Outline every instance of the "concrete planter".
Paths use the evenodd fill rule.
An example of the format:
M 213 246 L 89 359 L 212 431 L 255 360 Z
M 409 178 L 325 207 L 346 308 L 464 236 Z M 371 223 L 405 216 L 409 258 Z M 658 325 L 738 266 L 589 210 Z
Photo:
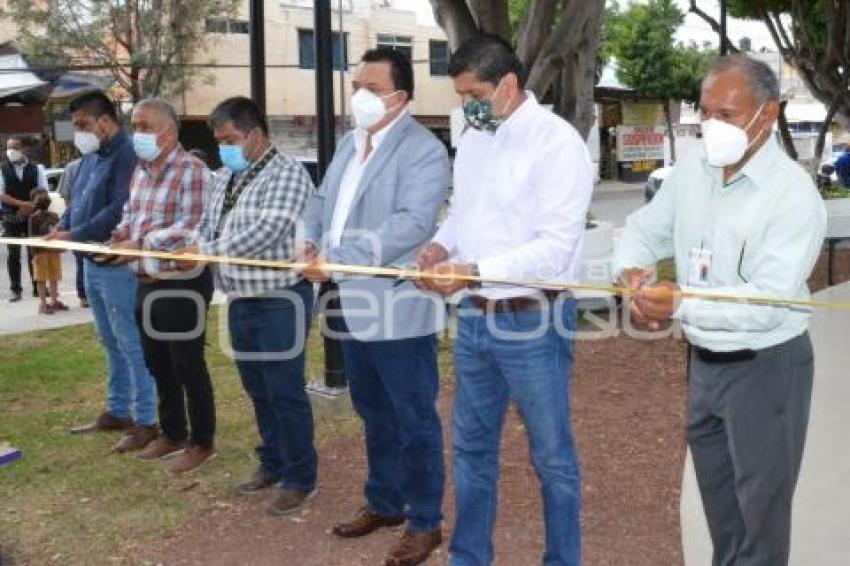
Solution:
M 827 222 L 827 238 L 850 238 L 850 198 L 842 198 L 840 199 L 831 199 L 823 201 L 826 207 L 828 217 Z

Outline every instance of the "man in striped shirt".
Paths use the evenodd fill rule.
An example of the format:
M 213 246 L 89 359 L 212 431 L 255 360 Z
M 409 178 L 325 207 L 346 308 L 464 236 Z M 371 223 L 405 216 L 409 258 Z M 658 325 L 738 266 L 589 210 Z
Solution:
M 215 415 L 212 385 L 204 357 L 206 316 L 213 291 L 212 273 L 203 265 L 188 271 L 182 270 L 176 262 L 145 258 L 131 262 L 140 282 L 137 296 L 136 313 L 141 332 L 146 363 L 156 380 L 159 398 L 160 437 L 139 455 L 140 459 L 156 460 L 179 454 L 179 458 L 170 467 L 171 472 L 178 474 L 193 470 L 215 455 L 214 447 Z M 130 198 L 125 207 L 122 219 L 112 235 L 113 246 L 118 248 L 172 251 L 187 247 L 199 222 L 212 187 L 212 175 L 204 164 L 186 152 L 178 141 L 179 122 L 175 109 L 167 102 L 156 98 L 139 102 L 132 114 L 133 143 L 139 162 L 131 180 Z M 187 430 L 186 399 L 192 434 Z
M 268 512 L 273 515 L 286 515 L 299 509 L 315 492 L 317 468 L 312 411 L 305 389 L 305 345 L 313 301 L 313 287 L 296 272 L 217 263 L 214 270 L 217 287 L 229 296 L 228 319 L 234 355 L 244 387 L 253 401 L 260 440 L 257 450 L 260 463 L 253 476 L 239 487 L 240 493 L 258 492 L 279 484 Z M 196 232 L 198 246 L 186 250 L 211 255 L 270 260 L 288 260 L 295 254 L 296 225 L 313 187 L 309 175 L 300 163 L 280 152 L 270 143 L 266 118 L 256 104 L 247 98 L 235 97 L 222 102 L 212 113 L 209 122 L 220 145 L 220 156 L 225 168 L 218 174 L 215 192 Z

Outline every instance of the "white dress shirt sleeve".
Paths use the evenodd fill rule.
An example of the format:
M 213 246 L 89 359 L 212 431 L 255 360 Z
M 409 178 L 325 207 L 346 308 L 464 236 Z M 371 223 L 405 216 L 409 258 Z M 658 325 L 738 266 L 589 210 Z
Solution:
M 798 297 L 808 278 L 820 253 L 826 230 L 826 216 L 825 207 L 819 198 L 781 199 L 776 203 L 764 240 L 755 251 L 750 282 L 741 285 L 710 288 L 708 292 L 719 295 L 776 298 Z M 738 302 L 724 302 L 686 298 L 682 302 L 674 317 L 703 330 L 725 330 L 741 332 L 763 332 L 772 330 L 783 324 L 794 308 L 784 306 L 768 306 Z M 683 290 L 695 290 L 683 285 Z
M 513 278 L 524 280 L 541 281 L 549 279 L 567 269 L 578 250 L 585 229 L 586 215 L 593 189 L 593 178 L 592 165 L 585 146 L 578 136 L 557 139 L 541 157 L 539 162 L 542 166 L 534 186 L 534 193 L 528 197 L 535 199 L 535 205 L 527 218 L 517 219 L 534 227 L 534 237 L 525 243 L 479 261 L 478 268 L 483 279 Z M 451 219 L 444 235 L 450 243 L 452 226 Z
M 450 203 L 447 216 L 441 224 L 432 241 L 438 244 L 445 249 L 450 257 L 457 253 L 457 218 L 454 203 Z M 454 200 L 454 195 L 451 200 Z

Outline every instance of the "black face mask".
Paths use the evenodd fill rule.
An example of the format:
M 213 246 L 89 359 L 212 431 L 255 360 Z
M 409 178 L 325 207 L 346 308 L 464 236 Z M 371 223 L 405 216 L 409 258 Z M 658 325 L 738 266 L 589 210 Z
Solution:
M 44 211 L 48 210 L 51 203 L 51 200 L 49 196 L 43 196 L 36 199 L 34 203 L 35 207 L 39 210 Z

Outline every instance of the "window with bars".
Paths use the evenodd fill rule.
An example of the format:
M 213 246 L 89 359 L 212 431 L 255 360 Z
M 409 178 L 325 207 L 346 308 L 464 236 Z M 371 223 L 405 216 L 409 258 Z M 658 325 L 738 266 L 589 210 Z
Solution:
M 246 35 L 250 34 L 250 24 L 248 21 L 240 20 L 233 20 L 213 18 L 208 18 L 205 23 L 205 29 L 207 33 L 226 34 L 233 34 Z
M 313 30 L 298 29 L 299 55 L 299 67 L 303 69 L 315 69 L 316 62 L 315 53 L 315 39 Z M 332 41 L 333 68 L 338 71 L 341 70 L 347 70 L 348 66 L 347 59 L 347 33 L 332 32 Z
M 408 36 L 401 36 L 389 34 L 378 34 L 377 39 L 377 47 L 381 47 L 393 49 L 400 51 L 406 55 L 409 60 L 413 61 L 413 45 L 412 38 Z
M 429 50 L 430 72 L 431 76 L 448 76 L 448 72 L 450 55 L 448 41 L 432 40 L 429 43 Z

